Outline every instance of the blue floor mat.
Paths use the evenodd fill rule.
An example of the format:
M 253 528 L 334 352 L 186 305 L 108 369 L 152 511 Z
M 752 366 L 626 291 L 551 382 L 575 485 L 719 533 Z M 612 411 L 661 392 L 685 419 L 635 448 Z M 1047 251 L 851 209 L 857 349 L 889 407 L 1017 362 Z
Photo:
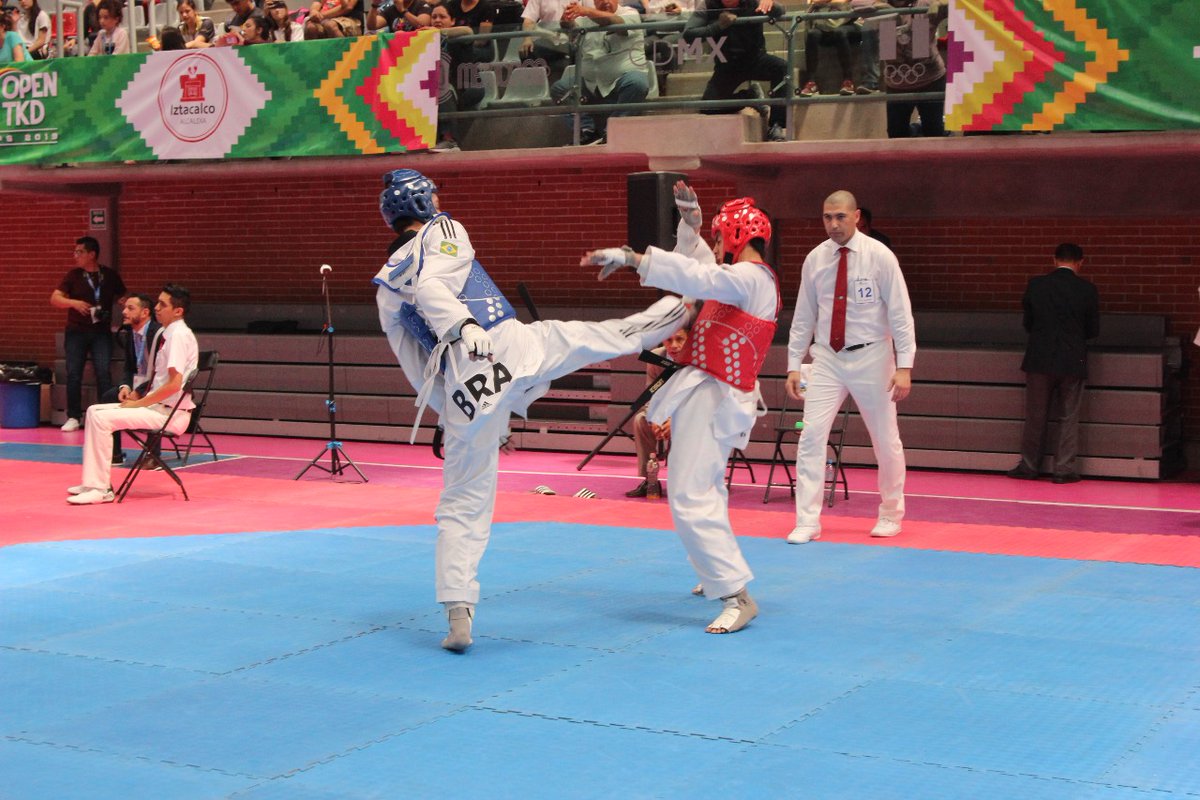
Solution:
M 22 544 L 0 549 L 0 798 L 160 796 L 310 800 L 453 795 L 457 797 L 920 798 L 1107 799 L 1197 797 L 1200 785 L 1194 754 L 1200 746 L 1200 570 L 819 543 L 798 549 L 770 539 L 742 539 L 762 616 L 736 636 L 703 634 L 718 605 L 689 594 L 696 578 L 670 532 L 550 523 L 498 525 L 483 567 L 472 651 L 459 657 L 440 650 L 446 620 L 432 593 L 434 530 L 418 526 Z

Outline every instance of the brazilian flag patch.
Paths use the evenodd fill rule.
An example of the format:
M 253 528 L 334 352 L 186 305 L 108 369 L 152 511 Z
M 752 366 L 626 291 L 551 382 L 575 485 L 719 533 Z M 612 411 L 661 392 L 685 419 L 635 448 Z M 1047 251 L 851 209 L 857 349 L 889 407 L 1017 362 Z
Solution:
M 458 246 L 452 242 L 444 239 L 439 246 L 439 252 L 442 254 L 454 257 L 458 255 Z

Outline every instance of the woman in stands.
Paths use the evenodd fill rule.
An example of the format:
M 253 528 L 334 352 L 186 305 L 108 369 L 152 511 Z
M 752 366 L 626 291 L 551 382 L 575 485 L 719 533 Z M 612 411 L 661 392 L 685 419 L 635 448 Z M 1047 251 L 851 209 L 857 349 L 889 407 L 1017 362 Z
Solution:
M 25 61 L 26 59 L 23 41 L 18 33 L 12 30 L 13 22 L 7 14 L 0 13 L 0 31 L 3 31 L 3 38 L 0 42 L 0 64 L 5 64 Z
M 274 42 L 287 42 L 302 41 L 304 37 L 304 27 L 292 19 L 285 0 L 268 0 L 266 7 L 271 29 L 269 39 Z
M 242 45 L 256 45 L 270 42 L 270 24 L 265 16 L 260 12 L 255 11 L 242 25 L 241 30 Z
M 20 12 L 17 30 L 23 40 L 26 52 L 34 59 L 44 59 L 49 56 L 51 47 L 51 40 L 50 36 L 51 24 L 49 15 L 39 7 L 37 0 L 19 0 Z
M 179 28 L 188 49 L 208 48 L 212 45 L 215 35 L 215 27 L 211 19 L 199 15 L 195 0 L 179 0 L 177 7 L 179 18 Z

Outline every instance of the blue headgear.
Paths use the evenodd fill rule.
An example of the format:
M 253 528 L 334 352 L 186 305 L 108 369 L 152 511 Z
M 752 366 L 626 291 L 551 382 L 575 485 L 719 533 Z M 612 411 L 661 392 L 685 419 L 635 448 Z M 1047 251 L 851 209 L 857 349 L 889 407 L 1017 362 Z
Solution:
M 433 196 L 437 191 L 436 185 L 424 175 L 412 169 L 398 169 L 383 175 L 384 189 L 380 196 L 380 213 L 390 228 L 400 218 L 410 218 L 424 222 L 434 217 L 437 212 L 434 206 Z

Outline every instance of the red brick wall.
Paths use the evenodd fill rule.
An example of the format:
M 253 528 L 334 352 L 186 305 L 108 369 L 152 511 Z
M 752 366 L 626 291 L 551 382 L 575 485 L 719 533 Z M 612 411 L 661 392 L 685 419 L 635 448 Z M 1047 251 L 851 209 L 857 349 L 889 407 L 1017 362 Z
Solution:
M 170 278 L 188 284 L 199 302 L 312 302 L 318 264 L 333 264 L 335 296 L 344 302 L 373 302 L 369 278 L 377 270 L 391 237 L 378 218 L 375 184 L 362 178 L 212 179 L 184 184 L 129 183 L 119 203 L 119 262 L 129 286 L 154 288 Z M 1200 324 L 1196 287 L 1200 274 L 1200 218 L 875 219 L 879 227 L 891 236 L 908 281 L 914 305 L 918 309 L 1016 310 L 1027 278 L 1047 269 L 1055 244 L 1075 240 L 1089 253 L 1084 272 L 1098 285 L 1104 312 L 1162 313 L 1170 317 L 1172 331 L 1189 342 Z M 513 170 L 486 174 L 436 174 L 446 209 L 467 225 L 480 256 L 502 287 L 525 281 L 541 305 L 634 306 L 654 296 L 630 279 L 596 283 L 593 271 L 573 266 L 584 249 L 621 243 L 625 235 L 625 172 L 565 168 L 549 172 Z M 1 222 L 6 313 L 0 315 L 0 359 L 54 360 L 54 333 L 61 327 L 62 313 L 48 307 L 48 296 L 70 263 L 72 241 L 86 230 L 88 201 L 26 195 L 0 195 L 7 213 Z M 824 236 L 815 209 L 772 209 L 776 216 L 785 303 L 795 295 L 802 256 Z M 1200 373 L 1192 373 L 1184 396 L 1189 439 L 1200 439 Z M 733 192 L 733 182 L 699 181 L 696 186 L 706 209 Z

